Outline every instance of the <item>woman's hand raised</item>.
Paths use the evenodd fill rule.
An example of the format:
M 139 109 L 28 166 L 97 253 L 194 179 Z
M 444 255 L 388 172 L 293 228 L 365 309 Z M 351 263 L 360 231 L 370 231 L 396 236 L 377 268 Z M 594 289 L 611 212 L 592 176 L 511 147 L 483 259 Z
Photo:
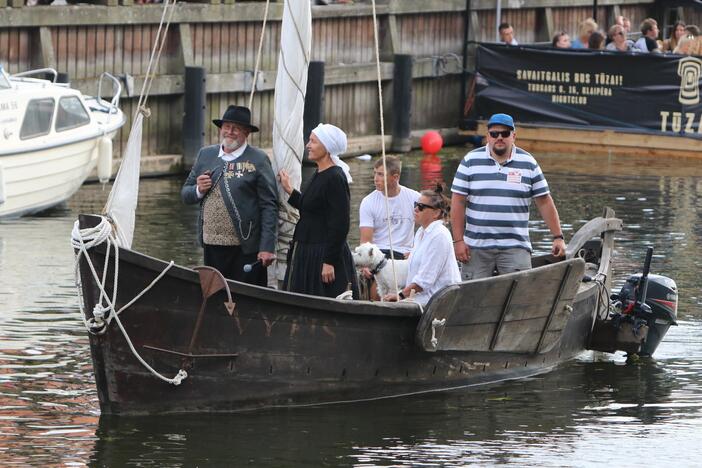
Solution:
M 286 171 L 282 169 L 279 172 L 278 177 L 282 187 L 285 192 L 289 195 L 293 192 L 293 188 L 290 182 L 290 177 Z

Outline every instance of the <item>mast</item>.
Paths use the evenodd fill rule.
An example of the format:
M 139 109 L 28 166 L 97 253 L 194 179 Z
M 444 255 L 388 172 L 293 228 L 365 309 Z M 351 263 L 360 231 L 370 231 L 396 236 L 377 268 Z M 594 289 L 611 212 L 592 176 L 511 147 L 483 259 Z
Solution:
M 289 174 L 294 187 L 299 189 L 301 181 L 301 168 L 304 150 L 303 131 L 304 104 L 310 58 L 311 40 L 311 9 L 309 0 L 285 0 L 281 32 L 281 46 L 278 63 L 274 103 L 273 148 L 273 167 L 276 174 L 283 168 Z M 279 185 L 279 215 L 277 257 L 275 276 L 278 281 L 283 281 L 286 268 L 287 252 L 300 214 L 287 203 L 288 196 Z

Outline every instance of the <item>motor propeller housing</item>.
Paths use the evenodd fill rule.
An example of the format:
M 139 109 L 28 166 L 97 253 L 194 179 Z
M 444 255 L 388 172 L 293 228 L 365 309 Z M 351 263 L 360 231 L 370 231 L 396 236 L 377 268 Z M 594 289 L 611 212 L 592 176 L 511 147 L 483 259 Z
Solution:
M 630 275 L 619 293 L 612 298 L 620 309 L 623 316 L 630 316 L 634 319 L 643 320 L 650 329 L 638 355 L 649 356 L 653 354 L 670 327 L 676 325 L 678 301 L 678 293 L 675 281 L 668 277 L 649 273 L 645 301 L 637 308 L 637 299 L 640 293 L 642 273 Z

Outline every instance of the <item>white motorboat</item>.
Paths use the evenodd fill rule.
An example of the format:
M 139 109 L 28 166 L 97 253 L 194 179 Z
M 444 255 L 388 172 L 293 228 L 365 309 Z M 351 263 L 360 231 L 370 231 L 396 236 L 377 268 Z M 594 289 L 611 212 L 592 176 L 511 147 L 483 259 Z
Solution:
M 10 75 L 0 65 L 0 218 L 17 217 L 35 213 L 64 202 L 74 194 L 97 166 L 98 179 L 104 182 L 110 179 L 112 170 L 112 138 L 125 122 L 125 116 L 118 107 L 121 88 L 119 80 L 106 72 L 101 76 L 96 97 L 88 97 L 66 84 L 56 83 L 57 72 L 52 69 L 41 69 Z M 103 81 L 112 82 L 113 96 L 109 102 L 100 98 Z M 53 74 L 53 80 L 41 79 L 32 76 Z

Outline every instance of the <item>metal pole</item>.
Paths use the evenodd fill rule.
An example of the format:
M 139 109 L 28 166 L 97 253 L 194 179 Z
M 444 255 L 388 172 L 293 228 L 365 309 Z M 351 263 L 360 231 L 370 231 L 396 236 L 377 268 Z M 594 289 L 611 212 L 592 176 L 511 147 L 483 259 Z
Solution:
M 468 58 L 468 42 L 470 35 L 470 26 L 471 16 L 470 12 L 471 8 L 471 0 L 466 0 L 466 5 L 464 13 L 464 31 L 462 55 L 461 89 L 459 108 L 459 127 L 463 128 L 464 112 L 464 108 L 467 97 L 467 71 L 466 73 Z
M 496 13 L 496 36 L 495 42 L 500 42 L 499 27 L 501 23 L 501 0 L 497 0 Z
M 592 16 L 595 21 L 596 23 L 597 21 L 597 16 L 598 2 L 597 0 L 593 0 L 593 14 Z

